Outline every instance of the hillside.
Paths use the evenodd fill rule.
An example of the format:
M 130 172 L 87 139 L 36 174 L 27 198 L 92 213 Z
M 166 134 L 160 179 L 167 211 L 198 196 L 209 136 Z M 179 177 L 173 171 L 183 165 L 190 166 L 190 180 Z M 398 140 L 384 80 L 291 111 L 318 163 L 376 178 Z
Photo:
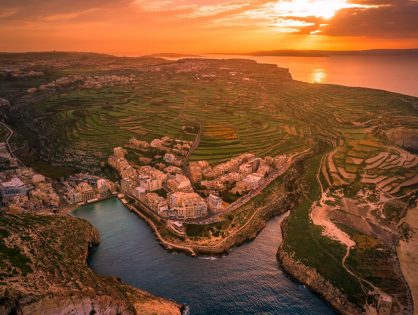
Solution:
M 191 141 L 197 136 L 187 131 L 198 127 L 201 132 L 200 144 L 190 157 L 190 161 L 205 160 L 212 164 L 225 161 L 242 153 L 250 152 L 262 157 L 280 154 L 291 156 L 301 152 L 310 152 L 309 156 L 295 165 L 301 178 L 289 190 L 302 192 L 296 206 L 292 209 L 284 227 L 284 242 L 278 254 L 285 269 L 302 281 L 307 281 L 292 270 L 296 261 L 319 276 L 333 289 L 338 289 L 345 301 L 360 312 L 370 306 L 376 306 L 381 296 L 390 296 L 393 314 L 411 314 L 418 297 L 411 296 L 406 271 L 402 269 L 396 251 L 399 241 L 410 242 L 411 227 L 404 219 L 409 210 L 416 207 L 418 183 L 418 160 L 414 135 L 418 129 L 418 98 L 377 90 L 320 84 L 310 84 L 292 80 L 289 70 L 245 60 L 184 59 L 179 61 L 147 59 L 96 57 L 99 61 L 65 60 L 58 58 L 47 67 L 40 61 L 36 67 L 25 62 L 10 65 L 8 60 L 0 61 L 20 70 L 21 78 L 6 76 L 0 79 L 2 94 L 12 102 L 10 106 L 1 110 L 16 133 L 12 140 L 15 151 L 22 160 L 39 171 L 55 178 L 78 171 L 115 176 L 105 162 L 113 147 L 125 145 L 132 137 L 147 141 L 165 136 Z M 232 215 L 223 217 L 220 226 L 243 224 L 269 200 L 285 188 L 277 180 L 264 191 L 263 200 L 254 199 L 254 203 L 237 209 Z M 212 226 L 202 225 L 197 239 L 204 243 Z M 43 76 L 30 77 L 25 74 L 34 69 L 44 72 Z M 314 289 L 325 296 L 320 287 Z M 228 236 L 222 232 L 220 238 Z
M 180 314 L 180 306 L 173 302 L 152 296 L 148 293 L 124 284 L 114 277 L 108 276 L 99 276 L 89 269 L 86 262 L 89 247 L 99 244 L 99 236 L 97 231 L 87 222 L 67 216 L 8 215 L 0 214 L 1 229 L 0 254 L 0 314 L 94 314 Z

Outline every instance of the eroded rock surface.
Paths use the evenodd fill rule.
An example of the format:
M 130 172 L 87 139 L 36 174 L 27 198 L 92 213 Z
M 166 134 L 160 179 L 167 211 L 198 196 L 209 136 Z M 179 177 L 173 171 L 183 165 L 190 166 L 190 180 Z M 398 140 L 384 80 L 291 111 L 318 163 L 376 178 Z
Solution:
M 0 314 L 90 314 L 180 314 L 181 306 L 171 301 L 156 297 L 148 293 L 130 286 L 122 284 L 117 278 L 100 276 L 93 272 L 87 265 L 88 248 L 99 243 L 99 235 L 96 229 L 86 221 L 66 216 L 12 215 L 0 214 Z

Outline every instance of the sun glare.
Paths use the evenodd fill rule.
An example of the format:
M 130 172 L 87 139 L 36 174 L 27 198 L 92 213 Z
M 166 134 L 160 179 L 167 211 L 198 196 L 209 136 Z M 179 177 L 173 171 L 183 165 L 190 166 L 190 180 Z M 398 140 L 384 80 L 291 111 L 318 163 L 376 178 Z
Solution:
M 312 71 L 311 78 L 311 82 L 314 83 L 323 83 L 325 80 L 327 75 L 326 74 L 325 70 L 321 68 L 317 68 Z
M 289 1 L 281 1 L 277 2 L 276 6 L 276 10 L 279 16 L 308 17 L 312 16 L 320 18 L 329 19 L 335 16 L 336 12 L 344 8 L 352 7 L 353 5 L 349 4 L 346 0 L 291 0 Z

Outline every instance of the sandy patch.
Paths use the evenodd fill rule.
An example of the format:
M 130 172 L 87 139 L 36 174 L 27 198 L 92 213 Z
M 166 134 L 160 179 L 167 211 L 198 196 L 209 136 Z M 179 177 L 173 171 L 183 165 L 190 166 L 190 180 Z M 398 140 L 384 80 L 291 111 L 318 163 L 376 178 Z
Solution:
M 322 235 L 329 238 L 337 241 L 346 246 L 350 248 L 356 245 L 354 241 L 350 237 L 350 236 L 343 231 L 338 228 L 330 219 L 329 215 L 333 209 L 333 208 L 324 203 L 328 200 L 334 201 L 334 198 L 327 197 L 326 193 L 323 193 L 319 204 L 315 203 L 313 204 L 310 215 L 313 223 L 323 228 Z

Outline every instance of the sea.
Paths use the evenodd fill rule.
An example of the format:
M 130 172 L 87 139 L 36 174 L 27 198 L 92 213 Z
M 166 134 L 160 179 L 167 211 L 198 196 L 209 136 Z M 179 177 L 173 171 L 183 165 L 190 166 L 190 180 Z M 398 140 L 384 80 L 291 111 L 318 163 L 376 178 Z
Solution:
M 119 200 L 115 198 L 80 207 L 73 212 L 74 216 L 85 219 L 99 230 L 101 237 L 100 245 L 92 250 L 88 260 L 90 267 L 99 274 L 117 276 L 127 283 L 150 292 L 155 295 L 174 300 L 185 305 L 189 314 L 304 314 L 335 314 L 325 302 L 303 285 L 287 276 L 276 261 L 276 252 L 282 240 L 280 224 L 284 217 L 277 217 L 269 221 L 265 228 L 256 239 L 233 249 L 229 254 L 221 257 L 193 257 L 167 251 L 160 246 L 147 224 L 125 207 Z

